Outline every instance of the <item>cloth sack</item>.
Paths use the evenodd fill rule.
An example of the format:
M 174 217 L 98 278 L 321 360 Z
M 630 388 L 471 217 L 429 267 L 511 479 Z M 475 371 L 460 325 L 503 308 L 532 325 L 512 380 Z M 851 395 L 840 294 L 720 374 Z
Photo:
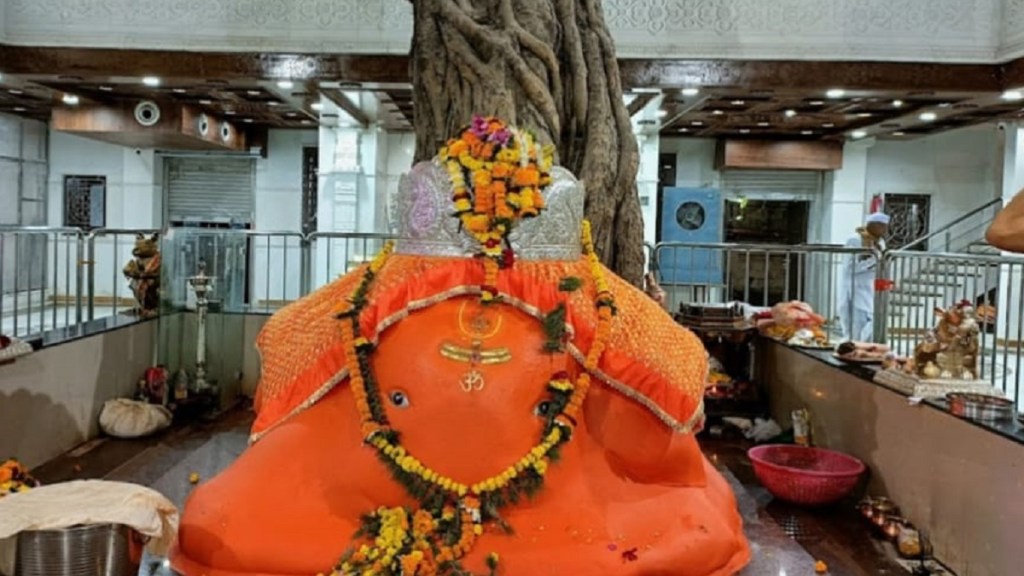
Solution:
M 66 483 L 49 485 L 0 499 L 0 574 L 13 574 L 17 535 L 24 531 L 61 529 L 80 525 L 117 524 L 129 526 L 142 535 L 150 538 L 146 548 L 152 555 L 163 557 L 167 555 L 176 537 L 178 529 L 178 511 L 174 504 L 158 492 L 142 486 L 127 483 L 100 481 L 75 481 Z
M 137 438 L 149 435 L 166 428 L 171 425 L 172 415 L 168 409 L 162 406 L 125 399 L 116 399 L 105 402 L 99 418 L 99 425 L 106 434 L 119 438 Z

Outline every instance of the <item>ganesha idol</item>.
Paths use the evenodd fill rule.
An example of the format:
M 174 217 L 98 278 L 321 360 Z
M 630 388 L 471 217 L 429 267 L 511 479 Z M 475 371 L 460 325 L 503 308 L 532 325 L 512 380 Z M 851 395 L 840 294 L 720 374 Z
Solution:
M 584 188 L 568 171 L 552 165 L 551 152 L 528 135 L 493 119 L 477 119 L 431 161 L 416 165 L 401 185 L 396 213 L 399 240 L 366 265 L 275 314 L 257 340 L 263 363 L 251 446 L 222 474 L 196 489 L 186 505 L 171 566 L 185 576 L 444 575 L 568 575 L 723 576 L 738 573 L 751 558 L 734 497 L 728 483 L 704 458 L 693 435 L 703 423 L 702 400 L 708 360 L 700 342 L 671 319 L 653 300 L 604 268 L 595 255 L 583 214 Z

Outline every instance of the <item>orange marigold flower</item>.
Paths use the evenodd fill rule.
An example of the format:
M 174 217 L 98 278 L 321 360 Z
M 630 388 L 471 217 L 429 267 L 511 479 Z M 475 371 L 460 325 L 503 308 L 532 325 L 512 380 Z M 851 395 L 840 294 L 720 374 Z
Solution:
M 522 187 L 531 186 L 537 186 L 539 183 L 539 173 L 532 165 L 527 167 L 521 167 L 516 170 L 513 176 L 513 181 L 514 185 Z

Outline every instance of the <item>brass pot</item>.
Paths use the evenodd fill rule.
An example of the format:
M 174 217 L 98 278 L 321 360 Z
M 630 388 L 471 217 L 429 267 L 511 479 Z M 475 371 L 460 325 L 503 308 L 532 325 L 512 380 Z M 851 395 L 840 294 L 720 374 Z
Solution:
M 872 518 L 879 516 L 899 516 L 899 508 L 892 501 L 887 498 L 878 498 L 874 500 L 873 509 L 873 514 Z
M 901 532 L 907 525 L 906 519 L 896 516 L 889 516 L 886 520 L 882 528 L 882 530 L 887 539 L 892 542 L 896 542 Z
M 868 521 L 872 520 L 874 513 L 874 498 L 867 497 L 860 502 L 858 506 L 858 510 L 861 515 Z

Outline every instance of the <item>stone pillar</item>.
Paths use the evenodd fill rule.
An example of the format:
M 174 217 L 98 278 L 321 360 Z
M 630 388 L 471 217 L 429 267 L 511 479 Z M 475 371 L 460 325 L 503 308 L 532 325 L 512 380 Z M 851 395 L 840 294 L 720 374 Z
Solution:
M 658 196 L 660 139 L 657 134 L 640 133 L 636 135 L 639 149 L 639 167 L 637 177 L 637 184 L 641 207 L 644 226 L 644 242 L 653 247 L 656 242 L 657 208 Z M 652 256 L 649 251 L 645 253 L 648 257 Z M 648 267 L 651 262 L 647 262 Z
M 361 157 L 361 132 L 358 128 L 340 127 L 321 127 L 320 132 L 320 160 L 318 218 L 318 232 L 354 233 L 358 228 L 358 211 L 360 182 L 362 174 Z M 321 286 L 346 272 L 351 264 L 350 252 L 352 243 L 346 240 L 322 238 L 314 242 L 312 248 L 315 254 L 315 286 Z

